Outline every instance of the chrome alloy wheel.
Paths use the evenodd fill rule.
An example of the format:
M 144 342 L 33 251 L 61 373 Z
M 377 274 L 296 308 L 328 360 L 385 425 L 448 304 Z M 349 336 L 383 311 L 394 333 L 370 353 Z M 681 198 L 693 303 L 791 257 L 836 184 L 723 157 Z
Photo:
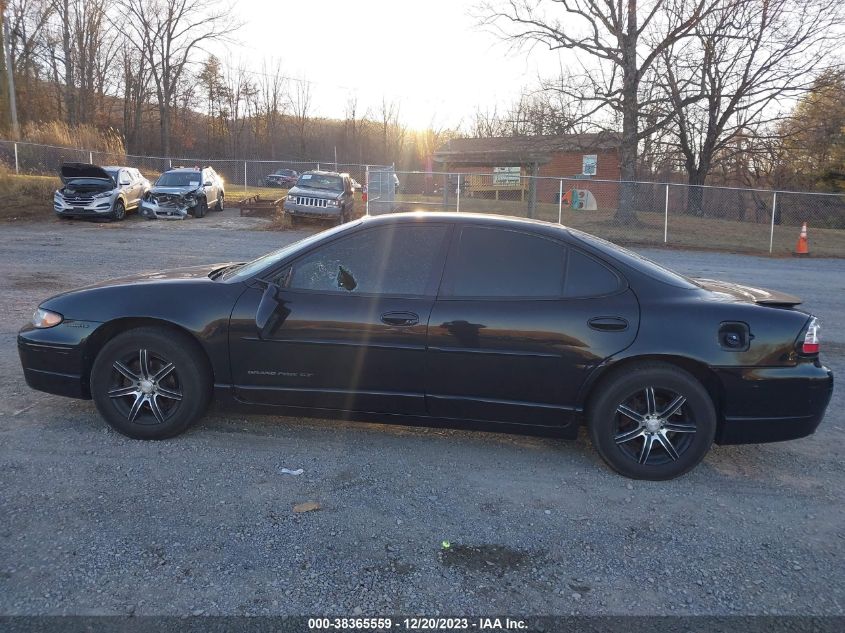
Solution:
M 690 446 L 697 429 L 689 407 L 684 407 L 686 400 L 684 396 L 667 389 L 649 386 L 631 395 L 616 408 L 616 416 L 614 441 L 623 453 L 640 464 L 662 464 L 677 460 Z
M 127 421 L 139 424 L 162 424 L 176 412 L 182 399 L 182 391 L 175 365 L 159 354 L 150 352 L 146 349 L 141 349 L 132 354 L 114 362 L 112 366 L 110 387 L 107 394 L 118 411 Z

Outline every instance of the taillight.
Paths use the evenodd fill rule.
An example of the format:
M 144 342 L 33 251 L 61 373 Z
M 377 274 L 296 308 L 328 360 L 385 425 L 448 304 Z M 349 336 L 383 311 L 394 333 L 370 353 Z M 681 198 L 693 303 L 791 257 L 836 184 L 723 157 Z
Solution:
M 802 354 L 815 354 L 819 353 L 820 347 L 820 339 L 819 334 L 820 326 L 818 320 L 814 316 L 811 320 L 807 328 L 802 346 Z

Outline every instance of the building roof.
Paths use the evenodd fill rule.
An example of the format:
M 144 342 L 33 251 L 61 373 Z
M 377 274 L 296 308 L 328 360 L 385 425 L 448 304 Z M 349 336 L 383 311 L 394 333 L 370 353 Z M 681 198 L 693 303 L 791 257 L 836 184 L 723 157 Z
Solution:
M 569 152 L 592 152 L 617 149 L 620 144 L 619 134 L 611 132 L 547 136 L 518 137 L 466 138 L 453 138 L 434 153 L 434 160 L 441 163 L 460 164 L 481 164 L 485 165 L 510 163 L 514 164 L 547 163 L 554 154 Z

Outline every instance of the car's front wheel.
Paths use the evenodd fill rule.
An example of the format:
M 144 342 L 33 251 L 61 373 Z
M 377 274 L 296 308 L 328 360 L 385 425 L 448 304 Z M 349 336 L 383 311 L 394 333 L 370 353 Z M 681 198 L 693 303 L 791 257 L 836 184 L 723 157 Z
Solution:
M 92 396 L 99 412 L 114 429 L 127 436 L 137 439 L 166 439 L 181 433 L 200 417 L 210 401 L 211 383 L 210 373 L 194 343 L 184 335 L 153 327 L 145 327 L 127 331 L 110 340 L 96 357 L 91 374 L 90 386 Z
M 111 219 L 115 221 L 120 221 L 124 219 L 126 214 L 126 209 L 125 204 L 122 199 L 118 198 L 114 203 L 112 212 Z
M 202 218 L 206 215 L 208 208 L 208 204 L 206 198 L 201 198 L 197 203 L 194 208 L 193 215 L 196 218 Z
M 680 368 L 662 363 L 644 363 L 631 366 L 616 372 L 600 385 L 600 390 L 588 405 L 589 429 L 593 444 L 606 463 L 622 475 L 636 479 L 665 480 L 680 476 L 695 467 L 705 456 L 713 442 L 716 430 L 716 415 L 713 403 L 707 391 L 695 377 Z

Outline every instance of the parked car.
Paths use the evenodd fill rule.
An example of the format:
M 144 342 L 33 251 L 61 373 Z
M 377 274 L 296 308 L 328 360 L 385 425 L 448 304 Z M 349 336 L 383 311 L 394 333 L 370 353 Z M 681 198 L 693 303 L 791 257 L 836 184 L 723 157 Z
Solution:
M 59 170 L 63 186 L 54 193 L 54 211 L 59 217 L 66 218 L 81 217 L 106 218 L 118 221 L 123 219 L 129 210 L 137 209 L 143 196 L 150 188 L 150 182 L 135 168 L 120 166 L 108 166 L 104 167 L 85 163 L 64 163 Z
M 224 208 L 225 193 L 223 179 L 210 167 L 177 167 L 164 172 L 143 199 L 141 205 L 141 215 L 149 219 L 183 219 L 190 213 L 196 218 L 203 218 L 211 206 L 221 212 Z
M 301 218 L 315 218 L 341 224 L 352 219 L 354 210 L 354 188 L 351 177 L 347 174 L 327 171 L 310 171 L 300 175 L 294 187 L 290 189 L 284 203 L 284 211 L 294 223 Z
M 387 215 L 363 219 L 311 236 L 247 263 L 207 265 L 112 280 L 44 300 L 17 339 L 27 384 L 45 392 L 93 400 L 108 424 L 129 437 L 155 439 L 179 435 L 203 414 L 212 396 L 234 407 L 398 423 L 467 425 L 490 430 L 544 430 L 573 439 L 584 422 L 600 455 L 613 468 L 627 477 L 662 480 L 686 473 L 702 459 L 712 445 L 788 440 L 812 434 L 821 421 L 833 390 L 833 375 L 819 360 L 819 320 L 795 307 L 801 300 L 779 292 L 706 279 L 689 279 L 599 238 L 554 224 L 483 215 L 435 213 Z
M 281 168 L 283 169 L 278 169 L 265 177 L 263 184 L 268 187 L 272 187 L 289 188 L 296 184 L 300 174 L 296 170 Z

